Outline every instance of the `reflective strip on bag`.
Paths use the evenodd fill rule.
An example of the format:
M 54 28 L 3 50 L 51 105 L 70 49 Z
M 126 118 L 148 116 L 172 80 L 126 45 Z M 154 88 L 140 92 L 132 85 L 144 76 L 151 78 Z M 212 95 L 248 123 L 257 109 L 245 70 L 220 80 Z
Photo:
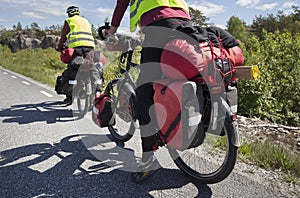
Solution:
M 212 130 L 213 130 L 217 129 L 217 125 L 218 113 L 218 102 L 214 102 L 213 104 L 212 115 L 211 113 L 212 117 Z
M 99 110 L 94 106 L 93 107 L 93 111 L 97 116 L 99 114 Z
M 72 85 L 76 85 L 77 84 L 77 80 L 70 80 L 69 79 L 68 84 Z
M 195 126 L 199 124 L 201 122 L 202 114 L 199 113 L 197 116 L 190 117 L 188 120 L 188 126 Z
M 233 113 L 237 113 L 238 105 L 234 105 L 229 107 L 231 108 L 231 109 Z

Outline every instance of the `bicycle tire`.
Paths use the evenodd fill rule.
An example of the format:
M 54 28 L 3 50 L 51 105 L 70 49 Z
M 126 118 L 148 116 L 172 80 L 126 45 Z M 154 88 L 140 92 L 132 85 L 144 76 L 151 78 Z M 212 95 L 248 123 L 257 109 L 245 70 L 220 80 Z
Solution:
M 116 90 L 110 90 L 111 95 L 114 101 L 114 112 L 116 112 L 116 118 L 115 125 L 111 126 L 108 127 L 109 131 L 110 132 L 112 136 L 114 141 L 121 142 L 125 142 L 131 139 L 137 127 L 137 120 L 133 115 L 134 101 L 134 96 L 132 96 L 128 98 L 124 98 L 124 94 L 134 94 L 134 90 L 132 86 L 127 83 L 122 83 L 123 82 L 120 81 L 124 79 L 119 79 L 118 81 L 114 81 L 111 85 L 113 85 L 108 89 L 118 89 Z M 126 90 L 131 92 L 132 93 L 124 93 L 124 91 L 126 92 Z M 117 86 L 116 87 L 117 83 L 121 83 L 123 84 Z M 121 101 L 125 99 L 127 101 Z
M 91 105 L 92 98 L 92 94 L 87 94 L 87 87 L 89 86 L 87 82 L 82 82 L 76 94 L 77 104 L 78 111 L 79 115 L 79 117 L 84 117 L 87 113 L 92 104 Z
M 237 133 L 237 125 L 236 121 L 231 121 L 231 118 L 226 118 L 224 125 L 224 130 L 225 134 L 221 137 L 222 136 L 208 134 L 214 137 L 226 139 L 226 147 L 225 152 L 220 153 L 220 148 L 216 149 L 212 143 L 208 136 L 207 132 L 204 142 L 200 146 L 183 151 L 179 151 L 173 148 L 168 147 L 169 153 L 173 159 L 177 167 L 183 172 L 191 179 L 196 182 L 203 184 L 210 184 L 217 183 L 225 179 L 232 171 L 236 163 L 238 152 L 238 147 L 234 145 L 233 139 Z M 208 149 L 202 147 L 214 147 L 212 151 Z

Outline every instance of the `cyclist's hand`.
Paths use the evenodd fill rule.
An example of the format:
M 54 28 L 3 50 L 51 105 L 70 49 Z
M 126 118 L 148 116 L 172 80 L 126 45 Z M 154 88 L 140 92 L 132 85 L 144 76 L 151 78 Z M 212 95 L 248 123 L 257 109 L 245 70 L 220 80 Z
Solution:
M 104 32 L 104 36 L 107 36 L 109 33 L 109 29 L 105 29 Z
M 56 46 L 55 50 L 59 52 L 61 52 L 66 48 L 65 45 L 62 45 L 58 44 L 60 45 Z
M 114 50 L 114 48 L 118 45 L 119 41 L 119 39 L 116 34 L 108 34 L 106 40 L 105 39 L 106 47 L 108 50 Z
M 64 50 L 57 47 L 54 49 L 59 52 L 62 52 Z

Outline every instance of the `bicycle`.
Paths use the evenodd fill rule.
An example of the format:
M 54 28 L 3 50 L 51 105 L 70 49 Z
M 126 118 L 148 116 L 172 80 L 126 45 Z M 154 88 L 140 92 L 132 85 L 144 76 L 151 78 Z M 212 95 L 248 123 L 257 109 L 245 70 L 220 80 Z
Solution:
M 125 142 L 131 139 L 135 131 L 138 126 L 138 122 L 136 117 L 134 114 L 134 107 L 135 93 L 134 89 L 136 88 L 136 84 L 133 79 L 129 71 L 130 71 L 131 67 L 135 67 L 139 64 L 132 63 L 131 60 L 133 54 L 133 50 L 129 50 L 126 52 L 122 53 L 119 59 L 119 64 L 126 64 L 125 69 L 119 67 L 120 74 L 122 74 L 124 78 L 117 78 L 112 80 L 108 83 L 106 88 L 104 91 L 105 94 L 110 94 L 114 102 L 114 106 L 116 114 L 116 121 L 114 126 L 108 126 L 108 130 L 112 135 L 115 140 L 119 142 Z
M 225 179 L 232 171 L 236 163 L 238 148 L 240 144 L 237 121 L 235 119 L 235 114 L 233 114 L 226 98 L 225 89 L 223 93 L 212 95 L 210 88 L 207 84 L 202 84 L 197 87 L 197 97 L 203 101 L 203 111 L 202 122 L 204 126 L 205 134 L 201 143 L 193 148 L 182 150 L 170 147 L 167 143 L 162 145 L 167 147 L 169 153 L 178 168 L 194 181 L 205 184 L 210 184 L 219 182 Z M 119 62 L 126 65 L 125 69 L 120 68 L 120 73 L 123 73 L 123 78 L 112 79 L 108 84 L 104 92 L 112 94 L 112 97 L 115 102 L 116 122 L 115 126 L 109 126 L 108 129 L 115 141 L 123 143 L 130 140 L 138 126 L 137 119 L 134 113 L 134 108 L 135 91 L 136 85 L 129 71 L 132 67 L 136 67 L 139 65 L 132 62 L 133 48 L 121 54 Z M 227 91 L 236 87 L 229 85 L 225 87 Z M 221 133 L 216 133 L 217 130 L 221 130 Z M 219 122 L 224 120 L 224 125 Z M 223 110 L 223 114 L 219 112 Z M 222 116 L 226 118 L 223 120 Z
M 98 85 L 102 87 L 104 82 L 103 81 L 103 64 L 99 61 L 94 61 L 94 51 L 90 51 L 86 56 L 85 58 L 82 56 L 78 56 L 73 59 L 72 60 L 70 64 L 75 68 L 79 68 L 78 69 L 76 76 L 74 80 L 69 80 L 68 83 L 69 87 L 67 92 L 72 93 L 72 95 L 73 101 L 76 97 L 76 104 L 78 112 L 78 116 L 81 118 L 85 116 L 87 112 L 91 110 L 92 108 L 96 92 L 96 82 L 92 83 L 93 80 L 96 80 L 91 78 L 91 73 L 93 72 L 89 69 L 94 66 L 96 67 L 100 77 L 101 81 L 102 82 L 97 82 Z

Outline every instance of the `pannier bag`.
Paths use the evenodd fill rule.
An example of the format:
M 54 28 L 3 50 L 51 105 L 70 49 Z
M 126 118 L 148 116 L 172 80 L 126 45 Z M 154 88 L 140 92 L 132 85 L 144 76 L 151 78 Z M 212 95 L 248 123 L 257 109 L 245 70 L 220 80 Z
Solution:
M 202 102 L 197 99 L 196 92 L 197 87 L 195 83 L 190 81 L 178 80 L 171 80 L 163 80 L 157 81 L 153 83 L 154 92 L 154 103 L 156 115 L 157 120 L 160 131 L 159 133 L 163 142 L 169 146 L 179 150 L 183 150 L 195 147 L 199 145 L 203 142 L 204 137 L 204 133 L 202 124 L 201 120 L 202 116 L 201 112 Z
M 57 94 L 68 95 L 72 95 L 73 87 L 74 84 L 76 84 L 76 80 L 71 80 L 67 81 L 63 76 L 57 76 L 55 87 L 55 90 Z
M 100 95 L 95 97 L 92 114 L 92 119 L 96 125 L 97 124 L 100 128 L 104 127 L 112 126 L 116 123 L 115 122 L 114 102 L 110 95 L 102 93 Z
M 67 48 L 63 50 L 60 55 L 60 58 L 63 63 L 67 64 L 71 62 L 73 57 L 74 49 L 72 48 Z
M 196 76 L 203 71 L 206 66 L 206 59 L 205 55 L 201 50 L 197 50 L 191 43 L 184 39 L 178 38 L 179 39 L 174 39 L 168 42 L 164 47 L 161 57 L 161 64 L 162 72 L 166 77 L 174 79 L 190 79 Z
M 229 32 L 217 27 L 209 27 L 207 28 L 199 28 L 199 32 L 205 40 L 199 40 L 198 46 L 187 39 L 183 38 L 176 38 L 168 42 L 164 47 L 161 57 L 161 64 L 162 72 L 166 77 L 174 79 L 186 79 L 202 83 L 205 81 L 206 84 L 213 85 L 219 85 L 223 83 L 228 84 L 233 78 L 235 71 L 234 66 L 238 66 L 243 64 L 244 60 L 241 49 L 238 47 L 239 43 Z
M 55 90 L 57 94 L 65 94 L 63 87 L 64 85 L 64 80 L 63 76 L 57 76 L 55 87 Z

